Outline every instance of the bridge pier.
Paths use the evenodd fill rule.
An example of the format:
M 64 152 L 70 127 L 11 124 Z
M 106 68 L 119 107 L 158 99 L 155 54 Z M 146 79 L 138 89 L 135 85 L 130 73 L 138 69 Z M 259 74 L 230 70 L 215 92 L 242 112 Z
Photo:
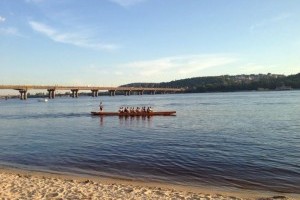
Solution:
M 124 93 L 125 91 L 125 96 L 130 96 L 131 92 L 130 90 L 125 90 Z
M 92 97 L 98 97 L 98 90 L 91 90 L 92 92 Z
M 137 90 L 137 95 L 143 95 L 144 91 L 143 90 L 139 90 L 138 92 Z
M 27 100 L 27 90 L 19 90 L 20 94 L 20 100 Z
M 78 98 L 78 89 L 73 89 L 71 90 L 72 94 L 71 93 L 72 98 Z
M 109 90 L 109 95 L 111 96 L 115 96 L 115 94 L 116 90 Z
M 49 89 L 47 90 L 48 92 L 48 98 L 50 99 L 54 99 L 55 97 L 55 89 Z
M 154 91 L 151 91 L 151 95 L 155 95 L 156 93 L 155 89 Z

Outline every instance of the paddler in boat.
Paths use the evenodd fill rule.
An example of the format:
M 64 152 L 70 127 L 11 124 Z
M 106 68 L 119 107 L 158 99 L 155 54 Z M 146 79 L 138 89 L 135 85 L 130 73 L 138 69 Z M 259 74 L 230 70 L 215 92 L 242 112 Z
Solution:
M 134 107 L 130 107 L 130 113 L 133 113 L 134 115 L 135 111 Z
M 140 108 L 138 106 L 135 111 L 136 113 L 140 113 Z
M 147 113 L 153 112 L 152 108 L 150 107 L 147 108 Z
M 125 107 L 124 109 L 124 113 L 128 113 L 129 112 L 128 107 Z
M 149 112 L 153 112 L 153 110 L 151 106 L 150 105 Z
M 125 111 L 123 109 L 125 108 L 121 107 L 119 109 L 119 113 L 123 113 Z

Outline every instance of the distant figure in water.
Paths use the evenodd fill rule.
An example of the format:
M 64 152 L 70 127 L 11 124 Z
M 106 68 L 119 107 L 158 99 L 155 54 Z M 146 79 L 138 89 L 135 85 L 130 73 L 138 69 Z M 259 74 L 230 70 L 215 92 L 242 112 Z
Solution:
M 103 110 L 103 106 L 101 101 L 99 107 L 100 108 L 100 112 L 104 111 Z

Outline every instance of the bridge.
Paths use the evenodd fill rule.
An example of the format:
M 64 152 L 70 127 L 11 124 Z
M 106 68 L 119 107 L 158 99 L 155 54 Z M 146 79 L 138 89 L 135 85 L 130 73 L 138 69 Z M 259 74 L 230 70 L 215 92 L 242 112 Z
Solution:
M 94 86 L 61 86 L 57 85 L 53 86 L 33 85 L 0 85 L 0 89 L 5 89 L 18 90 L 20 93 L 20 99 L 22 100 L 26 100 L 28 95 L 27 94 L 29 90 L 47 90 L 48 92 L 48 98 L 50 99 L 54 99 L 55 97 L 56 91 L 61 90 L 67 90 L 71 91 L 71 97 L 76 98 L 78 98 L 78 92 L 79 90 L 84 91 L 91 91 L 92 96 L 94 97 L 98 97 L 99 93 L 99 91 L 108 91 L 109 95 L 111 96 L 115 96 L 116 92 L 116 91 L 120 91 L 124 92 L 124 95 L 127 96 L 131 95 L 132 92 L 136 92 L 139 95 L 143 95 L 145 91 L 150 92 L 150 94 L 156 94 L 156 92 L 165 93 L 170 92 L 174 93 L 176 92 L 180 92 L 184 91 L 184 89 L 172 88 L 155 88 L 133 87 L 110 87 L 100 86 L 102 87 Z

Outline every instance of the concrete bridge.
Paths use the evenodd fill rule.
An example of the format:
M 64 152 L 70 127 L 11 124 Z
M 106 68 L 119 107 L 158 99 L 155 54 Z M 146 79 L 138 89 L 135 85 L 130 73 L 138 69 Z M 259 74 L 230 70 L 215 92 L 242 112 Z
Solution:
M 78 98 L 78 92 L 79 90 L 84 91 L 91 91 L 93 97 L 97 97 L 100 90 L 101 91 L 108 91 L 110 96 L 115 96 L 116 92 L 116 91 L 120 91 L 124 92 L 124 95 L 127 96 L 131 95 L 132 92 L 136 92 L 139 95 L 143 95 L 144 91 L 149 92 L 151 93 L 149 94 L 156 94 L 156 92 L 165 93 L 170 92 L 174 93 L 176 92 L 180 92 L 184 91 L 184 89 L 172 88 L 154 88 L 132 87 L 107 87 L 101 86 L 103 87 L 91 86 L 59 86 L 57 85 L 53 86 L 31 85 L 0 85 L 0 89 L 5 89 L 18 90 L 20 93 L 20 99 L 22 100 L 26 100 L 27 98 L 27 94 L 28 90 L 47 90 L 48 92 L 48 96 L 51 100 L 55 98 L 55 92 L 59 90 L 67 90 L 71 91 L 71 97 L 76 98 Z

